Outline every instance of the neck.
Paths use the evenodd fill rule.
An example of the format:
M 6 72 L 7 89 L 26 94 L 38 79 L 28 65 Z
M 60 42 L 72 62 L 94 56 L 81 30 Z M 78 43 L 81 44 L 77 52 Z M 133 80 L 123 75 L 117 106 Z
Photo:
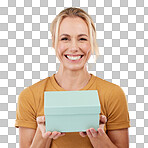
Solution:
M 66 90 L 79 90 L 83 88 L 85 87 L 83 86 L 86 86 L 88 82 L 89 81 L 91 76 L 88 72 L 86 67 L 86 65 L 83 69 L 75 71 L 67 70 L 66 70 L 60 65 L 58 72 L 55 74 L 55 78 L 57 82 L 60 86 Z

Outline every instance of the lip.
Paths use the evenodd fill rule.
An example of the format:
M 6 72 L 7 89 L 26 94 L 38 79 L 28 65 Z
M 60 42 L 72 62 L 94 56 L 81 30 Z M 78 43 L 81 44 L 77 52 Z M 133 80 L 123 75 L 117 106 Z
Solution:
M 83 59 L 84 55 L 73 55 L 67 54 L 63 56 L 65 57 L 65 58 L 68 62 L 73 63 L 78 63 Z M 76 60 L 71 60 L 66 57 L 67 55 L 70 56 L 82 56 L 80 59 Z
M 63 56 L 74 56 L 72 57 L 79 56 L 83 56 L 83 54 L 79 54 L 75 55 L 71 54 L 66 54 Z

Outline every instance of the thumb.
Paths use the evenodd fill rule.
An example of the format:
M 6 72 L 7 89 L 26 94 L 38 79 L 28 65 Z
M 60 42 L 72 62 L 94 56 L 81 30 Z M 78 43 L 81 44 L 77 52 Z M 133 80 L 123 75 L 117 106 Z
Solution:
M 100 123 L 99 128 L 104 129 L 105 124 L 101 124 Z
M 100 124 L 105 124 L 107 121 L 107 119 L 105 115 L 101 115 L 100 118 Z
M 36 119 L 36 120 L 38 124 L 46 122 L 45 121 L 45 116 L 38 116 Z

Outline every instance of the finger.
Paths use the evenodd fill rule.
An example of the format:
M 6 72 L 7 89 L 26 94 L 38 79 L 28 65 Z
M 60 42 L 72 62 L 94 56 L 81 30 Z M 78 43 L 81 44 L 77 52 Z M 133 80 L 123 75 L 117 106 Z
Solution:
M 98 133 L 97 132 L 94 128 L 90 128 L 90 131 L 93 137 L 97 137 Z
M 97 130 L 99 135 L 101 136 L 105 135 L 103 134 L 105 133 L 103 129 L 99 128 Z
M 56 131 L 52 132 L 52 133 L 49 138 L 54 138 L 58 133 L 59 132 Z
M 60 133 L 60 132 L 52 139 L 56 139 L 60 137 L 65 135 L 65 133 Z
M 63 133 L 57 132 L 57 133 L 53 138 L 53 139 L 57 139 L 57 138 L 65 135 L 67 133 Z M 55 133 L 54 132 L 54 134 L 55 134 Z
M 86 132 L 89 138 L 92 138 L 93 137 L 89 129 L 87 129 Z
M 100 117 L 100 122 L 101 124 L 105 124 L 107 121 L 107 120 L 106 116 L 102 115 Z
M 105 124 L 101 124 L 100 123 L 99 128 L 104 129 Z
M 61 133 L 60 137 L 61 136 L 63 136 L 67 133 Z
M 57 133 L 53 138 L 53 139 L 57 139 L 61 134 L 62 133 Z
M 36 118 L 37 124 L 44 123 L 45 121 L 45 116 L 39 116 Z
M 46 132 L 45 126 L 42 124 L 38 124 L 38 126 L 42 134 Z
M 107 121 L 106 120 L 106 116 L 102 115 L 100 117 L 100 121 L 103 122 Z
M 52 134 L 49 130 L 49 132 L 44 133 L 43 132 L 42 137 L 46 139 L 46 138 L 50 138 L 48 137 Z
M 39 124 L 38 126 L 42 134 L 42 137 L 45 138 L 49 137 L 51 134 L 51 132 L 50 131 L 46 132 L 45 126 L 43 124 Z
M 87 136 L 86 132 L 79 132 L 80 136 L 85 137 Z

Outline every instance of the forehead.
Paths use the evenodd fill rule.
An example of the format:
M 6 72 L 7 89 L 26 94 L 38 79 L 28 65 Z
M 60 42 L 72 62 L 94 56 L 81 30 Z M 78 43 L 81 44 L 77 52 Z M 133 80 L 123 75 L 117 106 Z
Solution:
M 64 33 L 67 34 L 87 34 L 88 36 L 88 27 L 86 23 L 82 18 L 78 17 L 73 17 L 75 18 L 69 17 L 67 17 L 63 19 L 59 27 L 59 35 Z

